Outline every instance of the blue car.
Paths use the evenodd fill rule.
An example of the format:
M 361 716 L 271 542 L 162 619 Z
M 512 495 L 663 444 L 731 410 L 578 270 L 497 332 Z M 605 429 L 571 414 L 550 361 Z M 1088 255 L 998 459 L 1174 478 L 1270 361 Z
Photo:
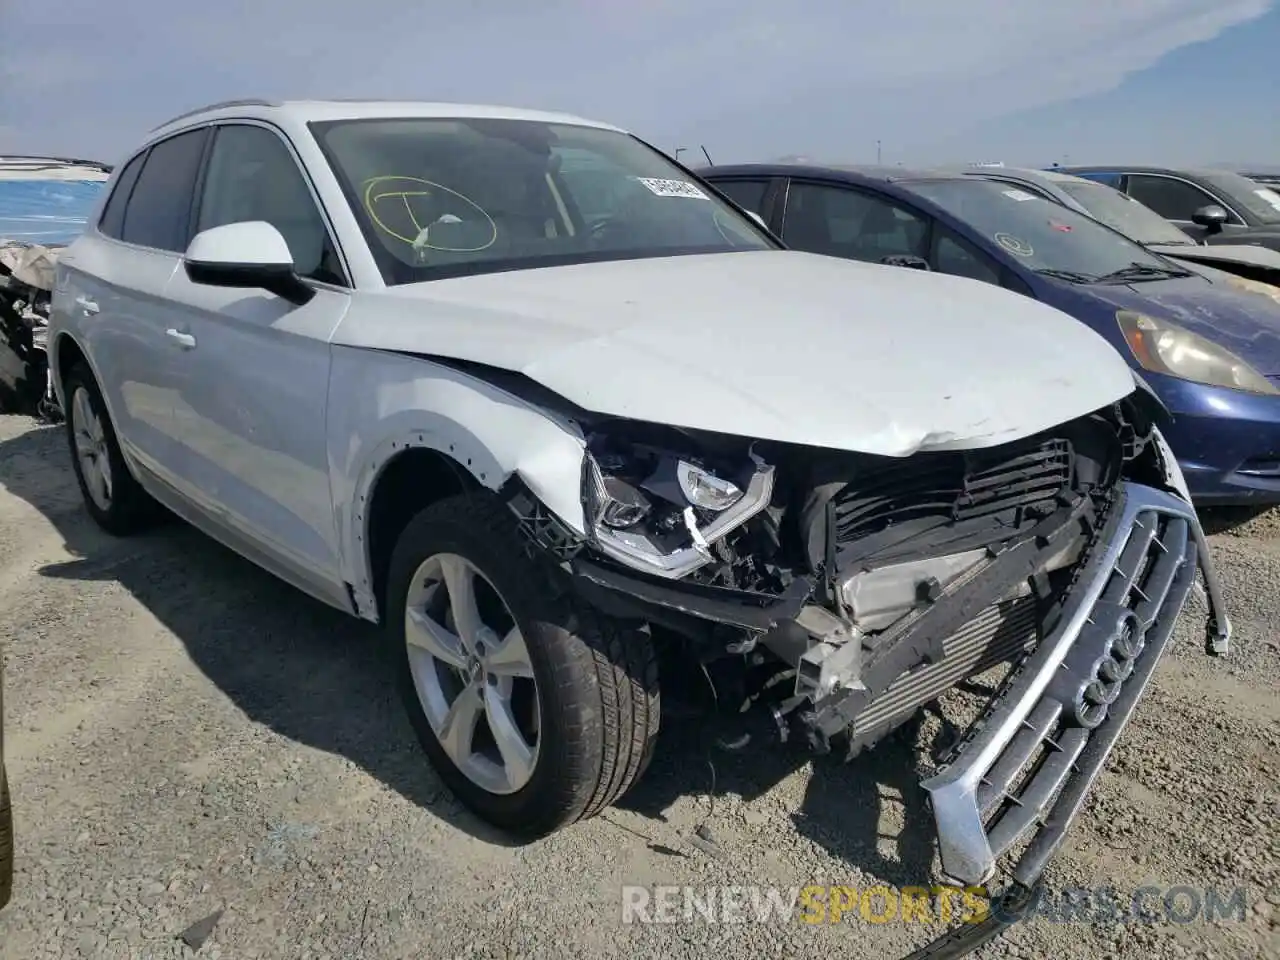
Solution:
M 1280 503 L 1280 289 L 1256 283 L 1243 290 L 1238 283 L 1217 281 L 1151 251 L 1088 216 L 1017 187 L 959 173 L 876 167 L 824 167 L 790 164 L 751 164 L 703 168 L 698 174 L 747 211 L 758 215 L 789 247 L 834 256 L 944 272 L 1002 286 L 1050 304 L 1081 320 L 1114 345 L 1159 395 L 1174 417 L 1167 433 L 1198 506 Z

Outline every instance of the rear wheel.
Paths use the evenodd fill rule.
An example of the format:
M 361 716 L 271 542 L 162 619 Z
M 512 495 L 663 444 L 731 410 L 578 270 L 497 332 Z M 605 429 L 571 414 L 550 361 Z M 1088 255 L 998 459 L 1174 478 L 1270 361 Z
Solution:
M 423 747 L 440 776 L 466 807 L 498 828 L 527 837 L 541 836 L 601 811 L 628 790 L 647 768 L 657 734 L 660 713 L 656 656 L 648 633 L 601 617 L 556 589 L 546 571 L 526 554 L 510 512 L 486 495 L 474 493 L 445 500 L 422 511 L 403 531 L 392 558 L 387 591 L 387 633 L 402 698 Z
M 64 379 L 64 391 L 68 405 L 65 424 L 74 469 L 88 512 L 103 529 L 117 536 L 127 536 L 149 527 L 161 513 L 160 507 L 134 478 L 124 460 L 98 384 L 85 364 L 77 364 Z

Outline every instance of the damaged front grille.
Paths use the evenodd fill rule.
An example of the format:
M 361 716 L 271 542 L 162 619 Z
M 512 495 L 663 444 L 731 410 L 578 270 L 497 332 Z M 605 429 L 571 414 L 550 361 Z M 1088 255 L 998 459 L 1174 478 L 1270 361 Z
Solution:
M 923 454 L 865 473 L 833 499 L 837 543 L 853 544 L 893 528 L 936 517 L 957 525 L 994 518 L 1010 528 L 1019 528 L 1025 519 L 1041 517 L 1055 508 L 1057 494 L 1070 485 L 1072 478 L 1072 446 L 1066 439 L 1054 438 L 1026 447 L 987 452 Z
M 1070 607 L 1052 633 L 1019 665 L 1005 689 L 958 747 L 949 764 L 921 786 L 931 794 L 945 873 L 966 883 L 986 882 L 997 859 L 1031 834 L 1031 843 L 1013 871 L 1018 883 L 1033 884 L 1080 808 L 1084 797 L 1138 701 L 1171 635 L 1197 572 L 1199 543 L 1194 512 L 1177 497 L 1131 483 L 1114 535 L 1103 539 L 1101 552 L 1090 559 L 1088 575 L 1078 581 L 1068 601 Z

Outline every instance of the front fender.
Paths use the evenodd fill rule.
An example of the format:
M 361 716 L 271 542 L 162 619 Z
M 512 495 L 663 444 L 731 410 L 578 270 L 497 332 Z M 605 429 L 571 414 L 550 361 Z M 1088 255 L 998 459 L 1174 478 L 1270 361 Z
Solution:
M 580 492 L 584 437 L 575 424 L 482 379 L 430 360 L 377 350 L 334 346 L 329 385 L 326 426 L 330 480 L 345 580 L 353 586 L 360 609 L 373 609 L 372 563 L 367 548 L 367 507 L 379 475 L 391 460 L 406 449 L 427 448 L 445 455 L 482 485 L 495 491 L 516 474 L 539 500 L 574 532 L 585 532 Z

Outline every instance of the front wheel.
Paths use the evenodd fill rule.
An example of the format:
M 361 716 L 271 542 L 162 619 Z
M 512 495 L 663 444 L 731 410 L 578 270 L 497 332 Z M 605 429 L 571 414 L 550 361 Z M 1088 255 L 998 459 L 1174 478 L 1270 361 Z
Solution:
M 7 776 L 2 762 L 0 762 L 0 908 L 4 907 L 11 899 L 13 882 L 14 854 L 14 836 L 11 804 Z
M 610 806 L 640 778 L 649 762 L 658 730 L 660 712 L 656 656 L 648 633 L 602 617 L 553 587 L 550 577 L 525 552 L 511 514 L 486 493 L 473 493 L 439 502 L 418 514 L 402 533 L 391 560 L 387 594 L 387 634 L 401 695 L 424 751 L 448 787 L 472 812 L 503 830 L 529 838 L 542 836 Z

